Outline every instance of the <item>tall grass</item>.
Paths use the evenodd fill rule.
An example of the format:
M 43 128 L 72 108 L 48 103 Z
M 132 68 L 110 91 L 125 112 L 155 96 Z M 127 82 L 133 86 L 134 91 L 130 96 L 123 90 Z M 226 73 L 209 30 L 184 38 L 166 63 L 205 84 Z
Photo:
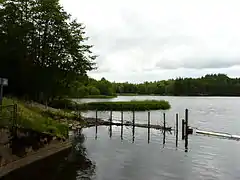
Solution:
M 66 137 L 68 134 L 68 127 L 58 122 L 52 118 L 48 116 L 42 114 L 35 108 L 30 108 L 24 104 L 24 102 L 14 99 L 4 98 L 3 103 L 3 105 L 8 105 L 17 104 L 18 109 L 17 114 L 17 125 L 21 127 L 31 129 L 39 132 L 43 132 L 48 133 L 61 137 Z

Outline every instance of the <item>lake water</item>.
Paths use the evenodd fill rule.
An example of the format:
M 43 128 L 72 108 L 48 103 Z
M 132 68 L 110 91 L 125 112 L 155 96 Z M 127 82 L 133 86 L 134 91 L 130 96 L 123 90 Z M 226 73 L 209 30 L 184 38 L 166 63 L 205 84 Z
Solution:
M 80 179 L 109 180 L 203 180 L 240 180 L 240 142 L 232 140 L 193 134 L 189 136 L 188 151 L 185 153 L 184 141 L 182 141 L 179 134 L 178 146 L 176 148 L 175 135 L 166 133 L 165 138 L 162 132 L 158 130 L 150 130 L 150 141 L 148 138 L 148 129 L 127 127 L 122 128 L 114 126 L 112 127 L 97 127 L 97 135 L 95 127 L 84 129 L 81 135 L 74 137 L 74 147 L 71 153 L 60 163 L 53 165 L 58 170 L 51 169 L 55 175 L 53 179 L 69 179 L 67 180 Z M 175 118 L 175 114 L 179 113 L 181 118 L 184 118 L 184 109 L 189 108 L 189 124 L 194 127 L 204 130 L 227 132 L 240 135 L 240 109 L 240 98 L 216 97 L 159 97 L 149 96 L 131 97 L 127 96 L 109 100 L 110 101 L 114 100 L 119 101 L 137 99 L 164 99 L 169 101 L 172 106 L 172 110 L 166 111 L 167 119 L 167 124 L 174 127 Z M 162 111 L 151 111 L 151 123 L 162 123 Z M 137 122 L 147 123 L 147 112 L 136 113 Z M 109 112 L 101 112 L 98 117 L 109 118 Z M 132 115 L 131 112 L 124 113 L 125 120 L 131 120 Z M 118 121 L 121 113 L 113 112 L 114 120 Z M 95 117 L 95 112 L 88 112 L 84 115 Z M 46 173 L 44 179 L 50 179 L 50 174 Z M 81 100 L 85 102 L 90 100 Z M 46 166 L 50 166 L 49 162 Z

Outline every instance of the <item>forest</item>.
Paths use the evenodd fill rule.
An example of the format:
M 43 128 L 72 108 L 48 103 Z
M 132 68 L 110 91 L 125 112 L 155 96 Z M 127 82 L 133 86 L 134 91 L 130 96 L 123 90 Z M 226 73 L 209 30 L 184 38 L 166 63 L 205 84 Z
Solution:
M 161 95 L 184 96 L 240 96 L 240 78 L 231 78 L 224 74 L 209 74 L 202 77 L 196 78 L 180 78 L 150 82 L 146 82 L 138 84 L 131 83 L 125 82 L 127 83 L 122 83 L 110 82 L 103 78 L 101 80 L 97 81 L 93 79 L 89 78 L 84 87 L 83 86 L 79 89 L 85 89 L 84 93 L 89 94 L 93 93 L 90 89 L 94 89 L 94 94 L 95 93 L 105 95 L 109 95 L 109 96 L 117 94 L 126 95 Z
M 1 0 L 0 5 L 0 77 L 9 79 L 9 86 L 4 88 L 4 94 L 39 101 L 46 101 L 56 98 L 63 97 L 78 98 L 92 96 L 113 97 L 118 94 L 127 95 L 163 95 L 186 96 L 240 96 L 240 78 L 230 78 L 224 74 L 211 74 L 198 78 L 181 78 L 148 82 L 137 84 L 127 82 L 123 83 L 111 82 L 103 78 L 98 81 L 87 76 L 88 72 L 97 68 L 96 63 L 97 56 L 91 51 L 93 45 L 88 44 L 88 37 L 85 36 L 85 28 L 84 24 L 80 23 L 64 10 L 58 0 L 9 0 L 7 1 Z

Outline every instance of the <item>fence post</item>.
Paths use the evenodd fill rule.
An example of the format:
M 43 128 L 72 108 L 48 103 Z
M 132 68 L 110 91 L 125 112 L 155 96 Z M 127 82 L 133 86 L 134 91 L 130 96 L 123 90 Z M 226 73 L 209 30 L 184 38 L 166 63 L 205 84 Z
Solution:
M 178 145 L 178 121 L 179 117 L 177 113 L 176 115 L 176 148 Z
M 182 121 L 182 139 L 183 141 L 185 137 L 184 136 L 185 131 L 184 133 L 185 129 L 185 127 L 184 129 L 185 123 L 183 118 Z
M 17 117 L 18 119 L 17 115 L 18 111 L 17 113 L 17 104 L 14 104 L 13 111 L 14 111 L 13 116 L 13 122 L 12 127 L 12 131 L 14 135 L 17 133 Z
M 185 112 L 185 148 L 187 151 L 188 147 L 188 109 L 186 109 Z

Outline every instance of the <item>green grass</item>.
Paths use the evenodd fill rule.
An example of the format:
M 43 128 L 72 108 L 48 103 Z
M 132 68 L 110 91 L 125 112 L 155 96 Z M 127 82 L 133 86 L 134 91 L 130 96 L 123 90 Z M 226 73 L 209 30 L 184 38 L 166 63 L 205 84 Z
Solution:
M 144 101 L 138 101 L 120 102 L 92 102 L 78 105 L 78 108 L 84 110 L 92 110 L 109 111 L 107 110 L 119 111 L 123 110 L 124 111 L 138 111 L 157 110 L 166 110 L 171 108 L 169 102 L 162 100 L 158 101 L 154 100 L 146 100 Z
M 68 133 L 68 126 L 60 123 L 52 118 L 51 116 L 44 115 L 39 108 L 31 108 L 28 106 L 22 101 L 21 101 L 14 99 L 4 98 L 3 103 L 4 106 L 8 105 L 17 104 L 18 112 L 17 122 L 18 126 L 34 130 L 39 132 L 48 133 L 55 135 L 59 137 L 67 137 Z
M 107 98 L 106 99 L 116 98 L 118 96 L 114 96 L 100 95 L 89 95 L 87 96 L 82 97 L 85 98 L 92 98 L 97 99 L 98 98 L 103 99 Z

